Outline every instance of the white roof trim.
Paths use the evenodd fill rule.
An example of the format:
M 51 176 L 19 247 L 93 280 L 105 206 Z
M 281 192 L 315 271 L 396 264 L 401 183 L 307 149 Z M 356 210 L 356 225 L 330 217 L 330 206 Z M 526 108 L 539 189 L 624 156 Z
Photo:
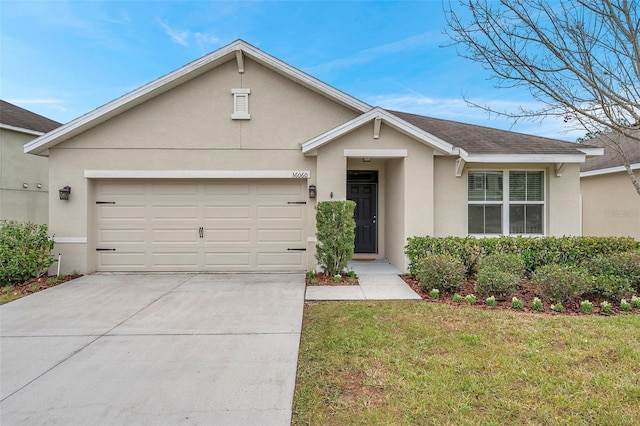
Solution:
M 581 153 L 571 154 L 469 154 L 460 148 L 459 156 L 467 163 L 582 163 L 585 161 L 586 155 Z
M 269 178 L 308 179 L 312 176 L 310 170 L 84 170 L 84 178 L 142 179 L 246 179 Z
M 118 98 L 36 139 L 26 144 L 24 148 L 25 153 L 39 154 L 49 148 L 113 117 L 131 108 L 165 92 L 217 66 L 222 63 L 236 58 L 235 52 L 240 51 L 245 55 L 294 81 L 342 104 L 349 108 L 359 112 L 364 112 L 370 110 L 371 106 L 265 53 L 242 40 L 237 40 L 221 48 L 141 87 Z
M 361 158 L 359 157 L 368 158 L 399 158 L 408 156 L 408 151 L 405 149 L 344 149 L 343 154 L 345 157 L 354 158 Z
M 582 172 L 580 173 L 580 177 L 586 177 L 607 174 L 622 172 L 626 172 L 625 166 L 617 166 L 608 168 L 598 169 Z M 632 170 L 640 170 L 640 163 L 630 164 Z
M 0 124 L 0 129 L 4 129 L 22 133 L 39 136 L 44 134 L 45 133 L 25 128 L 18 127 L 5 124 Z
M 604 148 L 600 147 L 581 147 L 580 146 L 576 147 L 577 150 L 582 152 L 588 156 L 600 156 L 604 155 Z
M 389 112 L 379 107 L 375 107 L 369 111 L 349 121 L 314 138 L 307 141 L 302 144 L 302 152 L 307 155 L 314 155 L 315 150 L 324 145 L 360 127 L 373 120 L 380 118 L 385 124 L 406 135 L 422 142 L 437 150 L 442 151 L 447 154 L 453 153 L 454 147 L 450 144 L 419 128 L 403 120 Z

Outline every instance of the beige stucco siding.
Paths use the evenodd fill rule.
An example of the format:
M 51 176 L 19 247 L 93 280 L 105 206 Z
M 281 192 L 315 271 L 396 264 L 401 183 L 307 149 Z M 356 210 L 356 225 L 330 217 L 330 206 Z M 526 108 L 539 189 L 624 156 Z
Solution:
M 579 164 L 566 164 L 562 172 L 562 176 L 556 176 L 554 164 L 467 164 L 461 177 L 455 177 L 455 159 L 450 157 L 435 157 L 435 228 L 434 235 L 439 236 L 467 236 L 467 182 L 469 170 L 544 170 L 546 179 L 545 216 L 545 234 L 550 236 L 573 235 L 581 235 L 580 220 Z
M 36 136 L 6 129 L 0 129 L 0 220 L 8 220 L 27 221 L 37 223 L 46 224 L 48 217 L 48 204 L 47 200 L 48 182 L 48 171 L 46 158 L 24 153 L 23 145 L 36 137 Z
M 640 199 L 626 172 L 619 172 L 581 178 L 581 184 L 583 208 L 583 234 L 591 236 L 630 236 L 640 241 Z M 636 171 L 636 176 L 640 180 L 640 172 Z

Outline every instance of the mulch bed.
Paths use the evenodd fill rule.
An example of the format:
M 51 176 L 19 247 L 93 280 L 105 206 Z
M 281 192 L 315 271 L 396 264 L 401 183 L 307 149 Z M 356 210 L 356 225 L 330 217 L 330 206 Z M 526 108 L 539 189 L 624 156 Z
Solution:
M 346 274 L 342 275 L 342 280 L 338 282 L 334 282 L 333 276 L 325 274 L 324 272 L 319 272 L 314 276 L 318 283 L 312 283 L 307 273 L 306 280 L 306 285 L 311 286 L 336 286 L 355 285 L 359 285 L 357 274 L 354 278 L 354 280 L 350 281 L 350 277 Z
M 543 315 L 592 315 L 597 314 L 602 315 L 635 314 L 640 314 L 640 310 L 634 309 L 631 311 L 622 311 L 618 304 L 612 304 L 612 314 L 607 314 L 600 311 L 600 299 L 589 299 L 593 304 L 593 313 L 589 314 L 582 312 L 580 304 L 584 299 L 578 298 L 573 299 L 570 303 L 563 305 L 564 309 L 564 313 L 559 313 L 552 310 L 550 302 L 543 301 L 544 311 L 541 312 L 531 309 L 532 302 L 536 295 L 533 284 L 528 280 L 522 280 L 517 291 L 505 300 L 497 300 L 497 307 L 491 307 L 485 304 L 485 300 L 477 295 L 474 290 L 475 278 L 469 278 L 458 293 L 464 298 L 467 294 L 475 294 L 477 299 L 476 304 L 473 305 L 474 308 L 490 310 L 500 309 L 501 310 L 509 310 L 515 312 L 525 312 Z M 441 292 L 438 299 L 430 298 L 429 291 L 420 286 L 417 280 L 408 275 L 401 275 L 402 279 L 417 293 L 425 300 L 435 303 L 441 303 L 460 306 L 472 306 L 465 302 L 457 303 L 452 301 L 453 294 Z M 511 304 L 511 298 L 515 296 L 523 302 L 523 309 L 518 310 L 513 308 Z
M 79 277 L 77 276 L 68 275 L 60 278 L 43 276 L 44 277 L 34 278 L 19 284 L 13 285 L 10 291 L 14 294 L 27 295 L 61 284 Z

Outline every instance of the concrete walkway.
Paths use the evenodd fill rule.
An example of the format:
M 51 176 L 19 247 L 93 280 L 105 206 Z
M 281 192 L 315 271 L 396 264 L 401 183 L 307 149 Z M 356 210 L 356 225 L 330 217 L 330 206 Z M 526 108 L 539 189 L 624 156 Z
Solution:
M 347 265 L 355 271 L 359 280 L 359 286 L 307 286 L 305 299 L 309 301 L 338 300 L 415 300 L 422 299 L 398 276 L 402 272 L 385 260 L 375 261 L 352 261 Z
M 290 425 L 304 302 L 304 274 L 97 274 L 83 277 L 10 303 L 0 307 L 0 425 L 160 425 L 169 424 L 244 425 Z

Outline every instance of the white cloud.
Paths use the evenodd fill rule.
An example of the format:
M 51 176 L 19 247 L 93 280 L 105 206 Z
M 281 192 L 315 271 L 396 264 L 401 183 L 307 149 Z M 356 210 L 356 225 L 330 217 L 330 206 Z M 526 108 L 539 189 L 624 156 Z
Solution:
M 208 45 L 216 45 L 220 39 L 212 35 L 200 32 L 193 32 L 187 29 L 185 30 L 178 30 L 170 26 L 166 21 L 157 18 L 157 21 L 174 42 L 184 46 L 189 46 L 192 39 L 194 40 L 201 51 L 208 50 Z
M 361 50 L 346 58 L 342 58 L 305 68 L 305 72 L 312 74 L 325 73 L 359 64 L 370 63 L 383 56 L 395 53 L 413 48 L 418 45 L 425 45 L 430 43 L 439 42 L 442 38 L 441 34 L 433 32 L 427 32 L 389 43 Z
M 176 30 L 170 27 L 168 23 L 160 19 L 157 19 L 157 22 L 162 26 L 173 41 L 181 45 L 187 46 L 188 44 L 187 40 L 191 34 L 186 30 L 182 31 Z

